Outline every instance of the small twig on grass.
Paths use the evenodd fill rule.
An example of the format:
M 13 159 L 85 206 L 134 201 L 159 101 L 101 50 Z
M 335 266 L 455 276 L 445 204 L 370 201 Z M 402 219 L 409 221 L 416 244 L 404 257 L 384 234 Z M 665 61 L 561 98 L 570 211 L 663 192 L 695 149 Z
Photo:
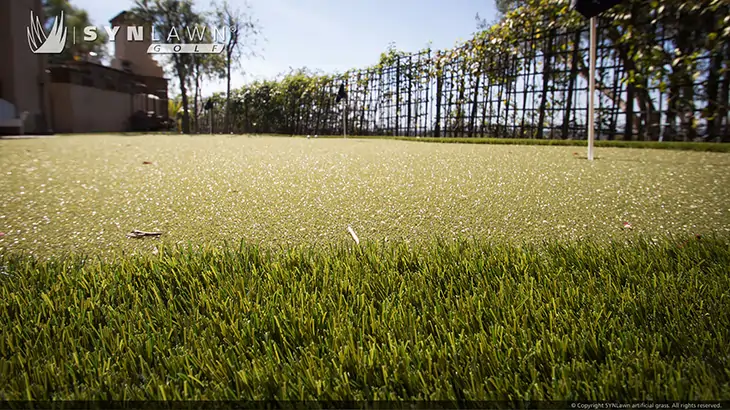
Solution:
M 130 238 L 141 238 L 150 236 L 155 237 L 162 235 L 162 232 L 146 232 L 138 230 L 133 230 L 133 231 L 127 234 L 126 236 Z

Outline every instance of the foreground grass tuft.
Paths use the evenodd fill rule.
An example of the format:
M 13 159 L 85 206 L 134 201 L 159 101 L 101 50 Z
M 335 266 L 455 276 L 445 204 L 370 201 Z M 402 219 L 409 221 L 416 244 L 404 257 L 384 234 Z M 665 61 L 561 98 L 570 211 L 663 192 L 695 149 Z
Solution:
M 0 399 L 429 399 L 434 400 L 539 399 L 730 399 L 730 250 L 726 238 L 652 241 L 640 239 L 603 246 L 592 242 L 501 245 L 477 242 L 446 242 L 417 250 L 400 245 L 371 243 L 359 249 L 333 245 L 327 248 L 299 247 L 275 250 L 246 245 L 217 248 L 163 248 L 158 255 L 107 261 L 79 256 L 44 261 L 15 254 L 0 259 Z

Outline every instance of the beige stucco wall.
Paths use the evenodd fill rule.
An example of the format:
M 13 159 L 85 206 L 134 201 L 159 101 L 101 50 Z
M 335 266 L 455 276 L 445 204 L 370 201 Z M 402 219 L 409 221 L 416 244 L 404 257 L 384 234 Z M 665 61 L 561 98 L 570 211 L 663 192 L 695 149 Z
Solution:
M 19 112 L 26 111 L 30 114 L 26 121 L 26 133 L 39 133 L 48 131 L 49 127 L 46 123 L 47 119 L 44 114 L 49 106 L 48 95 L 48 77 L 46 73 L 45 56 L 33 54 L 28 45 L 26 29 L 30 22 L 30 9 L 42 17 L 41 0 L 1 0 L 0 5 L 0 62 L 0 97 L 14 104 Z
M 131 114 L 131 96 L 127 94 L 74 84 L 62 83 L 54 83 L 50 86 L 53 97 L 53 113 L 56 132 L 66 133 L 103 132 L 122 132 L 127 131 L 129 118 Z
M 131 42 L 127 41 L 127 35 L 128 25 L 125 23 L 120 23 L 120 28 L 114 40 L 115 53 L 115 57 L 112 61 L 111 66 L 116 69 L 123 70 L 122 61 L 125 60 L 131 63 L 131 70 L 136 74 L 144 76 L 157 77 L 164 77 L 164 71 L 154 59 L 147 52 L 149 46 L 152 42 L 151 35 L 151 28 L 147 26 L 144 27 L 143 36 L 143 41 L 138 42 L 134 41 Z

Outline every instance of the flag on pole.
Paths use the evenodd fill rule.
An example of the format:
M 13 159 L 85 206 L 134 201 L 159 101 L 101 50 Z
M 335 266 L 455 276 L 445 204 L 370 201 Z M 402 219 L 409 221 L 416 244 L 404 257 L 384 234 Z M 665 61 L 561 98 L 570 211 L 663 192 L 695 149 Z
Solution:
M 590 162 L 594 159 L 595 119 L 595 87 L 596 65 L 597 31 L 597 16 L 601 13 L 621 3 L 624 0 L 572 0 L 570 6 L 585 17 L 590 19 L 590 44 L 589 48 L 590 56 L 589 83 L 588 120 L 587 128 L 588 136 L 588 152 L 587 157 Z
M 623 0 L 571 0 L 571 8 L 577 11 L 585 17 L 590 18 L 594 17 L 623 2 Z
M 336 103 L 338 103 L 342 100 L 345 99 L 346 101 L 347 97 L 347 93 L 345 89 L 345 85 L 343 82 L 340 86 L 337 96 L 336 101 Z

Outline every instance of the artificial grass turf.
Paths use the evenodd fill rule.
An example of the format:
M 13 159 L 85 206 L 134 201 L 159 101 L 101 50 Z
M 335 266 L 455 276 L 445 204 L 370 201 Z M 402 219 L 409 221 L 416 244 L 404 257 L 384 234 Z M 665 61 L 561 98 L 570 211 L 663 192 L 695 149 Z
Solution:
M 402 245 L 384 244 L 297 247 L 276 250 L 247 245 L 202 249 L 164 248 L 159 253 L 108 262 L 78 255 L 50 261 L 18 256 L 4 257 L 0 290 L 0 397 L 9 400 L 37 399 L 260 400 L 703 400 L 730 398 L 730 271 L 730 247 L 725 239 L 638 241 L 608 245 L 588 242 L 511 245 L 477 242 L 436 243 L 417 250 Z
M 26 251 L 42 256 L 72 252 L 93 253 L 154 253 L 158 242 L 129 240 L 124 235 L 134 229 L 164 232 L 161 241 L 167 245 L 236 242 L 243 240 L 264 246 L 325 245 L 349 239 L 346 227 L 350 224 L 364 242 L 394 241 L 416 244 L 438 239 L 473 238 L 509 242 L 588 239 L 606 241 L 643 235 L 658 238 L 671 234 L 730 234 L 730 154 L 663 150 L 600 148 L 597 161 L 589 162 L 573 147 L 445 144 L 416 144 L 400 141 L 208 136 L 109 136 L 88 135 L 42 140 L 0 141 L 0 194 L 3 200 L 0 210 L 0 252 Z M 631 223 L 633 230 L 622 230 L 623 222 Z
M 433 400 L 542 399 L 728 399 L 728 308 L 729 156 L 719 153 L 602 148 L 597 161 L 589 163 L 572 147 L 418 144 L 397 141 L 201 136 L 87 136 L 0 142 L 2 208 L 0 216 L 0 376 L 0 399 L 429 399 Z M 162 239 L 128 239 L 123 235 L 133 229 L 164 231 Z M 355 248 L 344 228 L 352 224 L 363 243 Z M 634 229 L 620 229 L 627 220 Z

